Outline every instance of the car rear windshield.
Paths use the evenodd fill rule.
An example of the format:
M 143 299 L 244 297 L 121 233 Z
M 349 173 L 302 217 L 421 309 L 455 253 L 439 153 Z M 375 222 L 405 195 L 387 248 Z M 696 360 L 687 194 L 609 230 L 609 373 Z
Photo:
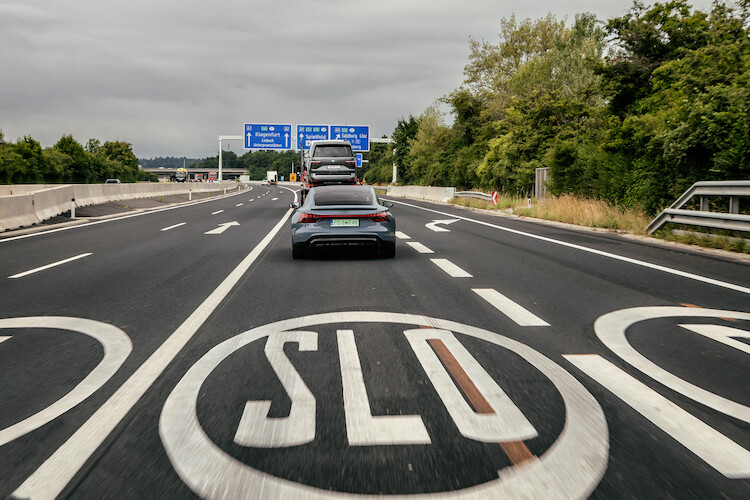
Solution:
M 350 205 L 373 205 L 374 201 L 372 193 L 372 190 L 349 187 L 336 187 L 316 191 L 314 197 L 315 206 Z
M 344 157 L 353 156 L 351 147 L 347 145 L 322 145 L 315 148 L 314 156 L 319 157 Z

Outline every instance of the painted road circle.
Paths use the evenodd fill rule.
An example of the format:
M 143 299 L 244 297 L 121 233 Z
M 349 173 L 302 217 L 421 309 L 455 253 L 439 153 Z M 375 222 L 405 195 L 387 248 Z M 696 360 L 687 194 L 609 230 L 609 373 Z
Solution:
M 648 359 L 633 348 L 626 337 L 626 330 L 635 324 L 642 321 L 675 317 L 724 318 L 750 321 L 750 313 L 736 311 L 668 306 L 653 306 L 632 308 L 615 311 L 602 316 L 596 320 L 594 327 L 598 337 L 612 352 L 638 370 L 673 390 L 683 395 L 722 413 L 750 423 L 750 407 L 737 403 L 694 385 L 674 375 Z
M 394 498 L 418 497 L 449 498 L 526 497 L 560 497 L 567 498 L 587 496 L 596 486 L 606 470 L 608 455 L 608 429 L 602 409 L 593 396 L 568 372 L 538 352 L 523 344 L 486 330 L 446 320 L 399 313 L 357 311 L 314 315 L 280 321 L 249 330 L 225 341 L 213 348 L 191 367 L 167 398 L 160 417 L 159 432 L 170 461 L 183 481 L 201 497 L 212 498 L 257 497 L 285 498 L 292 497 L 318 498 L 369 496 L 321 489 L 277 477 L 249 466 L 226 453 L 207 435 L 198 420 L 197 403 L 204 382 L 223 361 L 240 349 L 258 340 L 275 335 L 289 335 L 293 330 L 325 325 L 368 323 L 412 325 L 418 327 L 440 329 L 461 334 L 488 342 L 515 354 L 534 367 L 552 383 L 561 396 L 565 407 L 565 424 L 556 441 L 536 460 L 519 467 L 507 467 L 499 471 L 497 479 L 464 489 L 429 494 L 389 495 Z
M 92 337 L 103 346 L 104 356 L 97 366 L 77 385 L 71 391 L 51 405 L 19 422 L 0 430 L 0 446 L 5 444 L 36 429 L 60 416 L 86 399 L 104 385 L 121 366 L 132 350 L 131 340 L 125 332 L 112 325 L 88 319 L 69 317 L 41 316 L 43 317 L 24 317 L 0 319 L 0 329 L 21 328 L 55 329 L 72 331 Z

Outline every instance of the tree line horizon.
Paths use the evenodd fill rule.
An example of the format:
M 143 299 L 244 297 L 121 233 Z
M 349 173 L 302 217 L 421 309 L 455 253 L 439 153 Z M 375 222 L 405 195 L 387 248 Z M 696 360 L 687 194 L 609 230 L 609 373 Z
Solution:
M 490 190 L 525 196 L 533 187 L 535 168 L 549 167 L 551 193 L 593 198 L 655 214 L 696 181 L 750 179 L 750 0 L 740 0 L 731 4 L 716 0 L 708 12 L 693 8 L 684 0 L 645 5 L 637 0 L 625 15 L 602 21 L 590 13 L 577 14 L 570 24 L 551 15 L 536 19 L 502 18 L 497 42 L 472 40 L 462 86 L 439 98 L 419 116 L 400 117 L 392 135 L 395 144 L 373 144 L 359 175 L 370 183 L 390 182 L 393 163 L 397 164 L 399 183 Z M 182 158 L 135 159 L 130 143 L 89 141 L 85 147 L 66 135 L 50 148 L 42 148 L 30 136 L 8 144 L 0 133 L 0 182 L 63 182 L 70 178 L 89 183 L 121 172 L 127 181 L 139 181 L 137 165 L 182 166 Z M 223 167 L 248 169 L 252 178 L 265 179 L 265 170 L 276 170 L 286 178 L 299 160 L 299 152 L 250 151 L 242 155 L 223 151 Z M 192 160 L 188 167 L 218 168 L 218 156 Z

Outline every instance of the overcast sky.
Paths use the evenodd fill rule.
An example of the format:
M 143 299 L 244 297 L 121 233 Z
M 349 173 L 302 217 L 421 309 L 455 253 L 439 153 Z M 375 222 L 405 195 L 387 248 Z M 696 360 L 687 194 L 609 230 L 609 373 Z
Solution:
M 243 135 L 243 123 L 331 124 L 370 125 L 370 136 L 390 135 L 399 118 L 421 114 L 429 105 L 461 84 L 468 59 L 470 38 L 497 42 L 500 20 L 513 14 L 519 19 L 544 17 L 548 12 L 572 22 L 576 13 L 593 11 L 601 20 L 626 13 L 633 2 L 622 0 L 367 0 L 266 0 L 262 1 L 154 0 L 0 0 L 0 128 L 10 142 L 29 134 L 47 148 L 67 133 L 84 145 L 89 138 L 130 142 L 137 157 L 171 156 L 200 158 L 217 154 L 218 135 Z M 230 142 L 231 151 L 243 154 L 241 141 Z M 693 5 L 708 10 L 710 0 L 693 0 Z

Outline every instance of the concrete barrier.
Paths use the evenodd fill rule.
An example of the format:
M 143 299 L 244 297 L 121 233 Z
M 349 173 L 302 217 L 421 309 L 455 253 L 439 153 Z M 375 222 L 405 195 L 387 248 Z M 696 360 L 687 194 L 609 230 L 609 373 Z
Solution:
M 73 191 L 72 186 L 67 185 L 65 186 L 59 186 L 35 192 L 31 194 L 34 201 L 34 211 L 39 221 L 42 221 L 70 210 L 71 206 L 71 200 L 73 196 Z
M 441 187 L 419 186 L 387 186 L 387 196 L 420 199 L 432 201 L 446 202 L 454 197 L 455 187 Z
M 227 192 L 237 188 L 237 183 L 232 181 L 213 183 L 148 183 L 102 184 L 50 185 L 0 185 L 0 231 L 4 231 L 33 225 L 70 210 L 71 199 L 75 199 L 75 204 L 79 207 L 137 198 L 144 198 L 189 193 L 223 192 L 226 187 Z
M 0 231 L 1 231 L 34 225 L 40 222 L 34 210 L 34 200 L 32 194 L 21 194 L 23 195 L 4 196 L 0 196 Z

